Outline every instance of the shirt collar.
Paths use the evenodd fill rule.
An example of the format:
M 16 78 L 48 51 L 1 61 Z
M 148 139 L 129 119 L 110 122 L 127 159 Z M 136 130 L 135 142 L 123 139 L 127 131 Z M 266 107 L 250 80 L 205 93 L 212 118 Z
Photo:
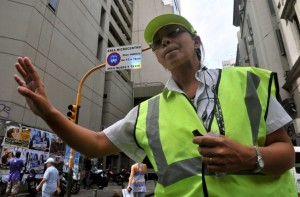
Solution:
M 213 77 L 215 76 L 211 76 L 210 72 L 213 71 L 213 72 L 216 71 L 212 69 L 206 70 L 199 69 L 195 74 L 195 78 L 202 84 L 205 84 L 209 86 L 215 85 L 213 83 Z M 183 93 L 183 92 L 178 86 L 172 77 L 167 81 L 165 88 L 166 88 L 171 91 L 175 91 L 178 92 Z
M 209 73 L 213 70 L 204 69 L 206 70 L 201 69 L 197 71 L 195 75 L 195 78 L 202 84 L 204 84 L 208 86 L 212 86 L 214 82 L 212 75 L 212 74 Z

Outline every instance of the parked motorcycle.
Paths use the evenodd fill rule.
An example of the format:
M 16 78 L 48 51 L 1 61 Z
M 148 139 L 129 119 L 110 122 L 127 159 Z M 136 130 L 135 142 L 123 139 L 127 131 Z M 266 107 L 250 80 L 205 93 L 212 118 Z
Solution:
M 73 172 L 71 187 L 71 194 L 77 194 L 80 190 L 80 173 Z M 64 172 L 60 173 L 60 186 L 61 192 L 57 195 L 61 196 L 65 196 L 63 195 L 67 192 L 68 180 L 68 173 Z
M 37 192 L 36 187 L 39 183 L 40 179 L 39 181 L 36 177 L 36 171 L 33 169 L 29 170 L 31 171 L 26 171 L 23 173 L 28 174 L 27 178 L 25 180 L 27 184 L 29 195 L 31 197 L 36 197 Z
M 123 185 L 123 177 L 122 172 L 118 173 L 114 173 L 110 168 L 108 171 L 108 176 L 109 180 L 113 181 L 111 182 L 116 182 L 118 186 L 119 184 L 119 186 Z
M 6 190 L 7 184 L 8 183 L 4 181 L 1 175 L 0 178 L 0 196 L 4 195 L 2 196 L 4 196 Z
M 77 194 L 80 190 L 80 173 L 78 172 L 73 172 L 72 181 L 71 194 Z
M 67 191 L 67 184 L 68 186 L 67 177 L 67 173 L 61 172 L 60 173 L 60 188 L 61 192 L 58 194 L 56 191 L 55 194 L 60 196 L 64 196 Z
M 121 171 L 121 175 L 123 180 L 123 182 L 128 182 L 129 180 L 130 175 L 130 171 L 126 169 L 123 168 Z
M 98 186 L 97 187 L 100 189 L 104 189 L 103 188 L 108 186 L 108 179 L 107 174 L 104 170 L 100 169 L 99 169 L 95 167 L 94 170 L 90 171 L 90 175 L 88 183 L 86 183 L 87 179 L 85 176 L 83 179 L 83 185 L 87 185 L 85 186 L 90 187 L 94 184 Z

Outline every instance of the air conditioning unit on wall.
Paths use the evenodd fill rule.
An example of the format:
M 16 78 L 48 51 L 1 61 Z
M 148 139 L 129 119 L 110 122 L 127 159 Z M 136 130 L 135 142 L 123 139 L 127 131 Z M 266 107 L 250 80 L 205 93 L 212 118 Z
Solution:
M 293 120 L 295 131 L 296 135 L 299 136 L 300 136 L 300 118 L 297 118 Z

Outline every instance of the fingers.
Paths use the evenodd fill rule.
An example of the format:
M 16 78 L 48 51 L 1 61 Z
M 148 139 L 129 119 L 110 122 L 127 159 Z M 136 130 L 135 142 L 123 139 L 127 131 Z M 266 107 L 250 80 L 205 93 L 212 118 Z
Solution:
M 27 72 L 23 69 L 24 65 L 23 67 L 24 64 L 23 59 L 19 57 L 18 59 L 18 63 L 15 64 L 15 66 L 17 70 L 24 79 L 27 75 Z
M 33 70 L 29 67 L 32 67 L 32 64 L 28 57 L 18 57 L 18 63 L 24 71 L 26 73 L 30 72 L 31 71 Z
M 218 146 L 223 142 L 221 141 L 225 138 L 212 137 L 208 136 L 201 136 L 199 137 L 194 137 L 193 139 L 193 143 L 197 144 L 201 147 L 214 147 Z
M 202 157 L 202 161 L 204 164 L 211 165 L 219 165 L 220 164 L 220 160 L 216 157 L 210 156 L 212 157 Z
M 34 66 L 31 62 L 29 58 L 27 57 L 25 57 L 23 58 L 25 69 L 28 73 L 32 73 L 36 74 L 36 70 Z
M 31 62 L 29 58 L 27 57 L 18 57 L 18 61 L 15 65 L 16 68 L 19 73 L 23 78 L 26 84 L 28 84 L 33 81 L 39 81 L 40 79 L 40 78 L 34 66 Z
M 14 77 L 15 81 L 21 86 L 25 87 L 26 85 L 27 84 L 23 81 L 25 80 L 22 80 L 19 76 L 15 74 Z
M 35 97 L 34 98 L 34 93 L 27 88 L 22 86 L 19 86 L 17 89 L 19 93 L 23 96 L 27 97 L 28 98 L 34 99 Z

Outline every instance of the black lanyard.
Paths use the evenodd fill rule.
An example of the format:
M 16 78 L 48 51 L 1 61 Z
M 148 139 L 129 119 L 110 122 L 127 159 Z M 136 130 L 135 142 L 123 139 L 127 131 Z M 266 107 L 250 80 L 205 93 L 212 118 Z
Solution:
M 225 129 L 223 116 L 221 106 L 217 95 L 215 95 L 215 106 L 214 110 L 217 122 L 219 129 L 221 135 L 225 135 Z

